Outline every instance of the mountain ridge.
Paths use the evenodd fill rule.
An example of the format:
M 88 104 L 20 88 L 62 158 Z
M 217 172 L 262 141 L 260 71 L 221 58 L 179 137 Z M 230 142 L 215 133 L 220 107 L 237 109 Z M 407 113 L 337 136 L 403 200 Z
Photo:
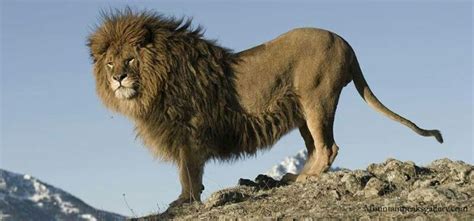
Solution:
M 32 220 L 36 221 L 49 220 L 75 220 L 94 221 L 101 220 L 108 221 L 118 221 L 125 220 L 126 217 L 118 214 L 96 209 L 86 203 L 82 200 L 63 190 L 40 180 L 27 174 L 22 174 L 0 169 L 0 220 L 20 220 L 27 221 Z

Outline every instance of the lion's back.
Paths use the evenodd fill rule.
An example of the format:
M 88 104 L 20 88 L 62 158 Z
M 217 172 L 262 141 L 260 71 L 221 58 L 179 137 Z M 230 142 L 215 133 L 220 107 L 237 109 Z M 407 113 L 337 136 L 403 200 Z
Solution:
M 295 70 L 302 60 L 318 58 L 324 57 L 316 53 L 323 53 L 326 45 L 332 44 L 338 36 L 331 32 L 326 30 L 314 28 L 296 28 L 285 33 L 265 43 L 238 53 L 239 61 L 233 67 L 236 77 L 236 88 L 242 105 L 249 113 L 258 113 L 272 108 L 272 104 L 289 94 L 293 90 L 295 81 Z M 314 59 L 313 63 L 319 61 Z

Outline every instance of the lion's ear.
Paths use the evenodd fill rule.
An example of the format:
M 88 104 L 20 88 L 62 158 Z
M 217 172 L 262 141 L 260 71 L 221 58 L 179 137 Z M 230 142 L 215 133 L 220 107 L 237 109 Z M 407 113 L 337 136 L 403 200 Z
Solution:
M 109 47 L 110 43 L 108 40 L 103 38 L 103 37 L 96 34 L 90 35 L 87 41 L 87 45 L 89 48 L 90 55 L 94 62 L 94 63 L 101 57 L 105 54 Z
M 152 29 L 150 27 L 144 26 L 140 34 L 140 39 L 139 39 L 135 42 L 137 43 L 136 46 L 138 46 L 140 48 L 144 47 L 149 44 L 153 42 L 154 40 L 154 33 Z

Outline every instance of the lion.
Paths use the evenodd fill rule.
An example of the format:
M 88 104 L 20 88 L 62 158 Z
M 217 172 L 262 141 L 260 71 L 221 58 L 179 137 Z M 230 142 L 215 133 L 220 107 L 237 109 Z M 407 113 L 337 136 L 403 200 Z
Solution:
M 92 59 L 97 94 L 107 108 L 126 116 L 135 123 L 137 135 L 156 157 L 177 165 L 182 189 L 178 198 L 169 205 L 175 206 L 199 200 L 204 187 L 202 180 L 205 164 L 210 160 L 230 161 L 253 155 L 258 151 L 269 148 L 284 135 L 298 127 L 308 152 L 308 158 L 302 171 L 297 175 L 287 174 L 284 179 L 288 181 L 304 182 L 307 178 L 317 176 L 328 170 L 338 153 L 339 148 L 333 137 L 333 123 L 340 93 L 346 85 L 353 81 L 358 92 L 367 104 L 384 115 L 408 127 L 421 136 L 434 136 L 441 144 L 443 140 L 440 130 L 425 130 L 387 108 L 376 98 L 365 80 L 353 49 L 343 38 L 329 31 L 315 28 L 297 28 L 281 35 L 275 39 L 244 51 L 236 53 L 204 38 L 201 29 L 191 27 L 191 20 L 177 19 L 163 16 L 153 11 L 138 12 L 128 9 L 103 14 L 101 24 L 97 26 L 88 38 L 88 45 Z

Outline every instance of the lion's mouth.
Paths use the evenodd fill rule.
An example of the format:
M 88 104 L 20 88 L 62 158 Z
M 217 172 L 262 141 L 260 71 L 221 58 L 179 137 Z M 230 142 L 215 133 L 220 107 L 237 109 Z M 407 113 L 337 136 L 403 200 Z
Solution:
M 137 94 L 137 90 L 133 88 L 129 87 L 119 86 L 118 88 L 114 90 L 114 92 L 115 96 L 119 99 L 130 99 L 134 98 Z
M 125 100 L 134 98 L 137 94 L 137 88 L 136 81 L 128 77 L 126 77 L 126 78 L 120 81 L 119 81 L 112 79 L 110 81 L 110 86 L 114 93 L 116 97 L 116 98 Z

